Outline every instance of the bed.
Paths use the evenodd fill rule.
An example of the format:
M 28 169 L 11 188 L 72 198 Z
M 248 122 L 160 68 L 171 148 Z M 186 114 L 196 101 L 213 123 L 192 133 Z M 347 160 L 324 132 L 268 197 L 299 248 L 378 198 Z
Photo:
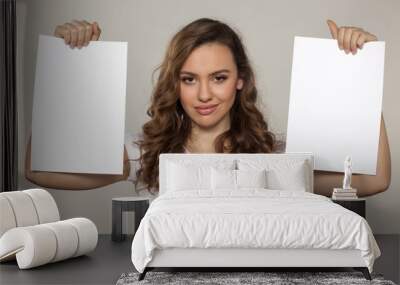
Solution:
M 314 161 L 312 153 L 254 154 L 242 154 L 161 154 L 159 158 L 159 195 L 151 204 L 140 224 L 133 239 L 131 255 L 133 264 L 140 274 L 139 280 L 143 279 L 148 271 L 155 268 L 192 267 L 222 267 L 236 268 L 242 271 L 246 268 L 295 267 L 350 267 L 362 271 L 366 279 L 371 280 L 370 274 L 375 260 L 381 253 L 367 222 L 363 217 L 333 202 L 327 197 L 313 193 L 313 177 Z

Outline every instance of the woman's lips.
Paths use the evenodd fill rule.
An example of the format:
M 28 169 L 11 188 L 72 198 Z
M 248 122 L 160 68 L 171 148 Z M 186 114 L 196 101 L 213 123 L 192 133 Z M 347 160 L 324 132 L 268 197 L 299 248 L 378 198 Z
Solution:
M 195 108 L 197 112 L 201 115 L 208 115 L 214 112 L 215 110 L 218 106 L 219 105 L 215 105 L 215 106 L 208 108 Z

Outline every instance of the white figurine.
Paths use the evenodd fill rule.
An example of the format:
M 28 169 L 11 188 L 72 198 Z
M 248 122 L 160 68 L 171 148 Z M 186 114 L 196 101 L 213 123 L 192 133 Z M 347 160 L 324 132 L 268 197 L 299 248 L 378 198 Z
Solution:
M 343 189 L 352 189 L 351 185 L 352 167 L 351 156 L 346 156 L 346 158 L 344 164 L 344 174 L 343 185 Z

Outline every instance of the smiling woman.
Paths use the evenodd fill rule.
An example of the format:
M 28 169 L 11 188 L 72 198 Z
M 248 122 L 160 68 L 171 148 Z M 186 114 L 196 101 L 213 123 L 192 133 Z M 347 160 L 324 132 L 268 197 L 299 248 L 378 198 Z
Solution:
M 256 106 L 258 93 L 255 84 L 254 74 L 241 40 L 237 33 L 230 27 L 224 23 L 211 19 L 203 18 L 195 21 L 182 28 L 172 39 L 169 45 L 164 59 L 159 69 L 159 77 L 153 93 L 148 114 L 151 118 L 143 127 L 143 139 L 138 142 L 141 152 L 140 162 L 141 168 L 136 172 L 136 177 L 153 191 L 158 191 L 158 154 L 163 153 L 182 153 L 186 149 L 193 153 L 267 153 L 274 152 L 276 145 L 275 135 L 269 130 L 268 125 L 263 115 Z
M 210 132 L 221 133 L 229 130 L 231 126 L 229 110 L 231 110 L 235 100 L 236 93 L 243 88 L 243 80 L 239 78 L 233 55 L 227 46 L 217 43 L 209 43 L 201 46 L 195 49 L 186 60 L 181 72 L 180 95 L 180 102 L 183 108 L 192 121 L 192 131 L 185 146 L 192 152 L 215 152 L 213 145 L 209 143 L 205 146 L 204 141 L 210 140 Z
M 159 68 L 158 80 L 152 94 L 150 105 L 147 111 L 150 120 L 143 125 L 141 134 L 137 139 L 126 141 L 124 153 L 124 175 L 95 175 L 42 172 L 30 170 L 30 144 L 28 145 L 26 165 L 26 177 L 36 184 L 58 189 L 92 189 L 128 179 L 134 182 L 137 190 L 139 182 L 151 193 L 157 194 L 159 185 L 159 174 L 158 165 L 160 153 L 268 153 L 284 151 L 284 142 L 277 140 L 275 135 L 270 131 L 262 113 L 257 109 L 258 97 L 254 74 L 241 40 L 237 33 L 225 23 L 213 19 L 203 18 L 194 21 L 182 28 L 172 39 L 167 48 L 165 56 Z M 376 175 L 354 175 L 352 186 L 359 189 L 358 193 L 360 197 L 371 195 L 384 191 L 389 187 L 391 175 L 390 152 L 384 122 L 382 118 Z M 80 48 L 99 38 L 101 31 L 97 23 L 89 23 L 85 21 L 74 21 L 57 27 L 54 33 L 72 47 Z M 338 41 L 339 48 L 353 55 L 367 42 L 377 40 L 376 36 L 356 27 L 338 27 L 332 20 L 327 21 L 332 37 Z M 343 176 L 339 173 L 315 171 L 314 193 L 330 196 L 333 188 L 341 185 Z

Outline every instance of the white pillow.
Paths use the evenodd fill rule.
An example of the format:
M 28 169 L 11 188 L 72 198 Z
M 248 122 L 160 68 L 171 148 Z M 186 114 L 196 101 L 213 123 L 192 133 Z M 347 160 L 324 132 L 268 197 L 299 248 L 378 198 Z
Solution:
M 212 185 L 211 187 L 213 190 L 222 189 L 236 190 L 236 170 L 228 169 L 217 169 L 213 166 L 211 169 L 211 177 Z
M 238 168 L 241 170 L 257 170 L 266 169 L 267 182 L 267 186 L 266 188 L 274 190 L 308 191 L 311 187 L 311 182 L 309 178 L 310 172 L 311 171 L 307 160 L 289 159 L 276 159 L 262 160 L 238 159 Z
M 211 180 L 210 173 L 211 167 L 207 166 L 195 166 L 191 165 L 189 166 L 173 162 L 169 162 L 167 171 L 168 175 L 167 180 L 167 191 L 183 191 L 191 189 L 211 189 Z
M 224 189 L 237 190 L 241 188 L 266 188 L 267 184 L 266 169 L 258 170 L 237 170 L 221 169 L 217 169 L 213 167 L 211 170 L 212 190 Z
M 267 188 L 267 173 L 266 169 L 256 170 L 242 170 L 238 169 L 240 170 L 236 170 L 237 178 L 237 184 L 238 188 Z
M 308 188 L 308 177 L 306 168 L 307 166 L 304 161 L 303 163 L 293 165 L 292 168 L 285 169 L 284 171 L 277 169 L 272 169 L 268 171 L 267 175 L 268 185 L 268 189 L 279 190 L 285 190 L 302 191 L 306 192 Z

